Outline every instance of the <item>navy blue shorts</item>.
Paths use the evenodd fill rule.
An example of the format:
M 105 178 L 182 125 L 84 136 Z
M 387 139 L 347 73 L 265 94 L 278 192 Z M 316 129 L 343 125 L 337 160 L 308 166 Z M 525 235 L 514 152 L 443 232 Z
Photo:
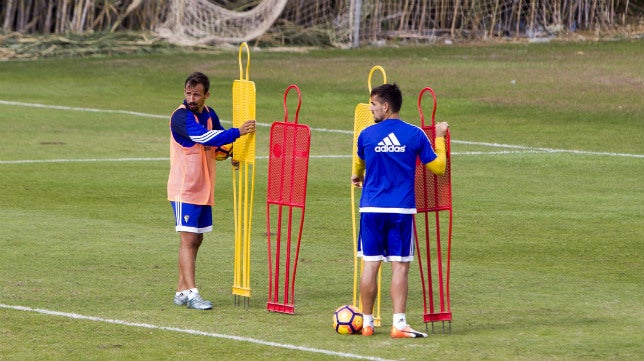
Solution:
M 361 213 L 360 222 L 360 232 L 358 242 L 358 256 L 363 258 L 366 261 L 384 261 L 411 262 L 414 257 L 414 243 L 413 220 L 413 214 L 383 213 Z

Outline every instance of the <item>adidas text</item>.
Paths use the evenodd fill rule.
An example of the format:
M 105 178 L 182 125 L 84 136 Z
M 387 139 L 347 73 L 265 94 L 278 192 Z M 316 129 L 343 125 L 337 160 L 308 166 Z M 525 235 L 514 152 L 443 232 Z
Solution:
M 405 152 L 405 150 L 406 146 L 402 145 L 379 145 L 373 149 L 377 152 Z

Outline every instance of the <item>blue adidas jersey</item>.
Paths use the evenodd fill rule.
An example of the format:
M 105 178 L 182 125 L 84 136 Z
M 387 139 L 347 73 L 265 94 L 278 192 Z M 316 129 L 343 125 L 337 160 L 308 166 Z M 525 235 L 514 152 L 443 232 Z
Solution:
M 170 126 L 172 135 L 176 141 L 184 147 L 190 147 L 197 143 L 207 146 L 218 146 L 228 144 L 234 142 L 240 135 L 239 130 L 236 128 L 225 130 L 221 124 L 218 116 L 212 108 L 205 106 L 201 114 L 197 114 L 188 109 L 184 99 L 184 104 L 185 108 L 179 108 L 172 114 Z M 212 131 L 206 128 L 208 118 L 212 118 Z M 199 120 L 195 121 L 195 114 Z
M 425 165 L 437 158 L 429 140 L 421 128 L 398 119 L 388 119 L 365 128 L 360 134 L 357 141 L 357 154 L 366 164 L 365 176 L 360 203 L 360 212 L 391 213 L 397 213 L 412 214 L 416 213 L 415 190 L 415 171 L 417 158 Z

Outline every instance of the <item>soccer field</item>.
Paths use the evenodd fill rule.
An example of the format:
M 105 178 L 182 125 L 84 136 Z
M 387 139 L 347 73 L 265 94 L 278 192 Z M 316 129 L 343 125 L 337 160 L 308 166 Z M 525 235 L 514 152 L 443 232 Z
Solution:
M 233 304 L 233 215 L 231 169 L 227 162 L 217 163 L 215 230 L 206 236 L 198 258 L 197 283 L 204 297 L 213 301 L 214 310 L 202 312 L 173 306 L 178 238 L 165 192 L 169 162 L 168 116 L 181 101 L 183 81 L 190 71 L 205 71 L 213 83 L 209 101 L 229 128 L 232 117 L 231 88 L 239 73 L 236 51 L 0 62 L 0 360 L 163 360 L 167 359 L 312 360 L 360 359 L 375 360 L 640 360 L 644 355 L 644 278 L 642 270 L 644 233 L 644 48 L 640 42 L 618 42 L 416 47 L 354 50 L 315 50 L 305 53 L 279 53 L 253 49 L 250 76 L 257 88 L 257 161 L 251 261 L 252 296 L 248 310 Z M 350 188 L 353 117 L 356 104 L 368 101 L 367 75 L 374 64 L 384 66 L 389 82 L 398 82 L 404 94 L 402 118 L 418 125 L 417 95 L 424 86 L 431 86 L 438 95 L 437 120 L 451 123 L 454 220 L 451 273 L 452 331 L 417 340 L 393 340 L 388 336 L 392 310 L 388 294 L 389 266 L 383 268 L 382 328 L 372 337 L 337 335 L 331 327 L 332 311 L 340 305 L 351 303 L 353 283 Z M 299 122 L 312 128 L 306 214 L 296 283 L 294 316 L 267 312 L 266 175 L 270 124 L 284 119 L 283 94 L 288 84 L 297 84 L 303 92 Z M 407 318 L 411 325 L 422 330 L 422 300 L 417 262 L 412 263 Z M 289 111 L 297 106 L 289 97 Z

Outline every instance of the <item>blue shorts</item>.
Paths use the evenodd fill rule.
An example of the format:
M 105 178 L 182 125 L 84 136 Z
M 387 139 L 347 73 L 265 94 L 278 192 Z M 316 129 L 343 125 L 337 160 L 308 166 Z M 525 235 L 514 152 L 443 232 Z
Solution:
M 171 204 L 174 211 L 175 219 L 176 231 L 179 232 L 202 233 L 211 232 L 213 224 L 212 219 L 212 207 L 209 205 L 197 205 L 186 203 L 170 201 Z
M 414 257 L 414 243 L 413 220 L 413 214 L 381 213 L 361 213 L 360 224 L 360 232 L 358 242 L 358 256 L 363 258 L 364 261 L 384 261 L 411 262 Z

